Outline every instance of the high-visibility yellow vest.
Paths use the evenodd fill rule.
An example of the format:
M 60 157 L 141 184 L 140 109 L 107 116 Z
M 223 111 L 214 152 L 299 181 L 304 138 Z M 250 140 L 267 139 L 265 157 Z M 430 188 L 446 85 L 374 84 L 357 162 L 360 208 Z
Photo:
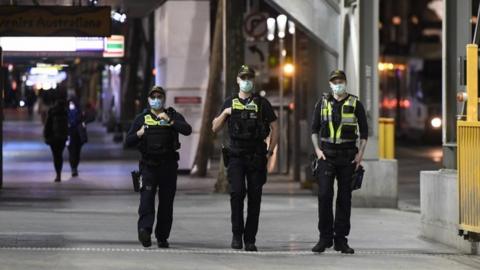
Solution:
M 171 126 L 171 124 L 166 121 L 162 119 L 163 120 L 156 120 L 149 114 L 148 114 L 144 116 L 144 124 L 150 126 Z
M 333 118 L 333 109 L 332 102 L 325 98 L 322 99 L 321 113 L 322 125 L 327 124 L 327 127 L 321 127 L 326 130 L 321 132 L 321 141 L 338 144 L 349 142 L 355 142 L 358 137 L 358 120 L 354 113 L 356 108 L 357 100 L 358 100 L 355 96 L 349 95 L 343 104 L 341 110 L 341 120 L 340 124 L 336 130 L 334 129 Z

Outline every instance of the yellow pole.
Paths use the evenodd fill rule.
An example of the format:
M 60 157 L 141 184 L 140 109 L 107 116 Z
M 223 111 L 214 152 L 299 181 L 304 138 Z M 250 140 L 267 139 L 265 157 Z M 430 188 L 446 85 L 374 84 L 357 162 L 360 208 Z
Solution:
M 384 118 L 379 118 L 379 158 L 385 158 L 385 131 Z
M 385 149 L 385 158 L 388 159 L 394 159 L 395 145 L 395 141 L 394 136 L 395 138 L 395 132 L 394 119 L 388 118 L 390 119 L 385 119 Z
M 478 121 L 478 46 L 475 44 L 468 44 L 466 48 L 467 60 L 467 117 L 467 121 L 472 122 Z

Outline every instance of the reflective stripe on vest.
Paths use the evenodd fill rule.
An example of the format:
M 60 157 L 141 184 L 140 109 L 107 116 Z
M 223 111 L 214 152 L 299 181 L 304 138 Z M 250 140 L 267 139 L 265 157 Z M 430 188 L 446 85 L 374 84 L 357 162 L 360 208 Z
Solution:
M 349 142 L 355 142 L 355 139 L 342 139 L 342 126 L 353 126 L 355 127 L 354 131 L 356 135 L 358 132 L 358 121 L 354 113 L 356 108 L 357 97 L 349 96 L 342 106 L 341 111 L 341 121 L 336 131 L 334 130 L 333 117 L 332 118 L 333 110 L 332 105 L 325 97 L 322 101 L 321 118 L 323 122 L 328 122 L 329 134 L 329 138 L 321 137 L 321 141 L 338 144 Z M 349 113 L 344 112 L 347 105 L 353 107 L 353 112 Z
M 149 114 L 148 114 L 144 116 L 144 123 L 149 126 L 171 126 L 171 124 L 164 120 L 165 119 L 157 120 L 153 119 L 153 117 Z
M 240 111 L 246 110 L 248 110 L 255 111 L 257 114 L 258 110 L 258 105 L 252 100 L 249 104 L 245 105 L 242 104 L 238 98 L 236 98 L 232 100 L 232 109 L 235 110 L 242 110 Z

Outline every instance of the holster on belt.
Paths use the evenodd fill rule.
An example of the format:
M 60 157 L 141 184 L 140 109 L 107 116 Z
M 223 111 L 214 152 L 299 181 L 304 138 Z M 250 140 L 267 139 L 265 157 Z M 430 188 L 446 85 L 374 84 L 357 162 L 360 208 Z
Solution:
M 224 165 L 226 167 L 228 166 L 230 158 L 230 154 L 228 148 L 227 148 L 223 146 L 222 149 L 222 153 Z

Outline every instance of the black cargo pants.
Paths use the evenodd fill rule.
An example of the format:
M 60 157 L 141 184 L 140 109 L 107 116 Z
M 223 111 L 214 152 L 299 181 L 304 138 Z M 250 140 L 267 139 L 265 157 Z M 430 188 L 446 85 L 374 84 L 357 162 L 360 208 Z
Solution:
M 351 201 L 352 192 L 351 187 L 351 182 L 356 164 L 351 162 L 354 160 L 357 149 L 345 149 L 343 150 L 323 150 L 327 160 L 319 160 L 317 176 L 319 189 L 318 196 L 318 217 L 319 215 L 318 227 L 320 234 L 320 239 L 327 241 L 335 240 L 342 241 L 349 235 L 350 229 Z M 334 186 L 335 179 L 337 179 L 337 195 L 335 211 L 335 217 L 333 214 L 333 208 Z
M 163 161 L 157 165 L 143 165 L 141 169 L 142 177 L 142 187 L 140 191 L 140 200 L 138 226 L 138 230 L 143 229 L 151 233 L 155 219 L 155 198 L 158 189 L 158 200 L 157 221 L 155 229 L 155 236 L 158 240 L 163 241 L 168 239 L 170 234 L 173 218 L 173 204 L 176 191 L 177 179 L 177 174 L 178 164 L 176 159 L 172 159 Z
M 227 175 L 230 185 L 231 222 L 232 226 L 232 231 L 235 236 L 243 236 L 245 243 L 255 243 L 259 220 L 263 184 L 265 184 L 267 175 L 267 167 L 266 169 L 267 159 L 266 154 L 240 154 L 238 155 L 230 155 L 227 167 Z M 248 195 L 248 204 L 246 224 L 244 224 L 244 199 Z

